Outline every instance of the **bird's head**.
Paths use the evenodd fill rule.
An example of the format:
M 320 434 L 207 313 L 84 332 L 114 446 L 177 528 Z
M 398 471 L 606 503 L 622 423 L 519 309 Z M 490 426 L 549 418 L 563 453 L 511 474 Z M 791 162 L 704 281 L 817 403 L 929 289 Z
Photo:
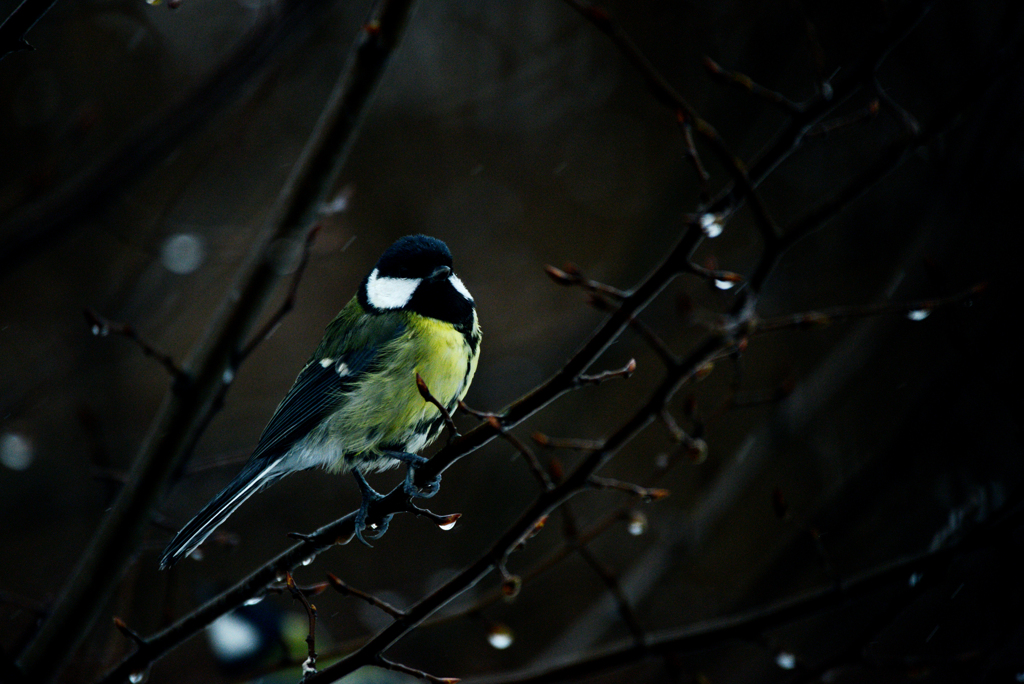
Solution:
M 452 270 L 452 255 L 443 241 L 422 234 L 402 237 L 386 250 L 360 286 L 359 303 L 370 313 L 404 310 L 451 323 L 457 326 L 472 325 L 474 305 L 473 299 L 466 287 Z

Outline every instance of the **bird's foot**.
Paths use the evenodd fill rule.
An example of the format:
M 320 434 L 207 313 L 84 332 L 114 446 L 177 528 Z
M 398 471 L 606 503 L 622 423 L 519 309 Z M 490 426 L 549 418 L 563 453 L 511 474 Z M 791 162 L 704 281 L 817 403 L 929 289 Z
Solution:
M 368 521 L 369 509 L 371 505 L 386 498 L 372 488 L 358 469 L 353 469 L 354 476 L 360 489 L 361 497 L 361 504 L 354 521 L 355 536 L 362 543 L 372 548 L 363 533 L 367 528 L 374 533 L 365 535 L 377 540 L 387 531 L 392 515 L 386 515 L 378 521 Z
M 403 489 L 408 496 L 415 498 L 429 498 L 434 496 L 439 491 L 441 479 L 439 475 L 432 480 L 421 487 L 416 482 L 416 468 L 411 465 L 408 469 L 406 478 Z
M 439 491 L 441 479 L 439 475 L 430 481 L 422 485 L 416 483 L 416 473 L 419 468 L 427 463 L 428 459 L 419 455 L 405 452 L 387 452 L 388 456 L 407 464 L 408 468 L 406 478 L 403 489 L 408 496 L 415 498 L 429 498 L 433 496 Z

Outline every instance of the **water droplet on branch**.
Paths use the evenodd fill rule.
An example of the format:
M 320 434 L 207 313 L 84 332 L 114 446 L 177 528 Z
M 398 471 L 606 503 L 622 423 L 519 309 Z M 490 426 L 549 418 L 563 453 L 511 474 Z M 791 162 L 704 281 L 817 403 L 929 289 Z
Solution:
M 639 536 L 645 533 L 648 527 L 648 519 L 642 512 L 634 511 L 630 516 L 627 525 L 627 532 L 633 536 Z
M 794 669 L 796 666 L 796 658 L 794 654 L 784 651 L 780 651 L 776 656 L 776 662 L 779 667 L 783 669 L 790 670 Z
M 489 644 L 494 648 L 499 650 L 503 650 L 511 646 L 514 640 L 513 634 L 509 627 L 500 623 L 496 623 L 491 628 L 487 636 Z
M 719 236 L 723 230 L 723 225 L 721 222 L 721 217 L 712 213 L 707 213 L 700 216 L 699 221 L 701 229 L 708 238 L 714 238 Z

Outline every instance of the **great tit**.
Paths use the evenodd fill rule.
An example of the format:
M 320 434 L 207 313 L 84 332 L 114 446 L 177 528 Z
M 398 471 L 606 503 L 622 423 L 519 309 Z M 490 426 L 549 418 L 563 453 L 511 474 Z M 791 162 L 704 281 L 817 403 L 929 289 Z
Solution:
M 452 413 L 468 389 L 476 371 L 480 350 L 481 332 L 472 296 L 452 270 L 452 255 L 442 240 L 422 235 L 402 237 L 384 252 L 374 268 L 363 280 L 357 293 L 326 328 L 324 337 L 273 414 L 249 460 L 238 475 L 175 536 L 164 551 L 159 564 L 163 570 L 193 551 L 251 495 L 291 473 L 321 466 L 331 472 L 352 471 L 360 487 L 363 501 L 356 518 L 356 533 L 362 541 L 369 503 L 380 496 L 367 483 L 362 474 L 408 464 L 405 491 L 413 496 L 429 496 L 437 491 L 437 481 L 420 490 L 414 486 L 413 470 L 427 460 L 417 453 L 434 441 L 444 426 L 444 415 L 419 392 L 417 373 L 432 396 Z

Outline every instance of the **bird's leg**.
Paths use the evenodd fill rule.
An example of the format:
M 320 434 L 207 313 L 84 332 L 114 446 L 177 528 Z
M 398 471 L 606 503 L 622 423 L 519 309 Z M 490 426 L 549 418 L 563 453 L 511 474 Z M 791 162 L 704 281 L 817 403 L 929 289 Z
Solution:
M 415 474 L 417 469 L 428 462 L 426 458 L 413 453 L 394 451 L 387 451 L 384 455 L 407 464 L 408 467 L 404 490 L 410 497 L 428 498 L 433 496 L 438 492 L 440 485 L 440 474 L 422 488 L 418 487 L 415 482 Z
M 354 522 L 355 530 L 355 536 L 364 544 L 371 546 L 363 536 L 363 531 L 367 526 L 367 518 L 370 505 L 385 498 L 374 490 L 369 484 L 358 468 L 353 468 L 352 471 L 360 490 L 361 496 L 361 505 L 358 511 Z M 370 537 L 377 539 L 386 532 L 392 515 L 386 515 L 374 529 L 376 533 Z

